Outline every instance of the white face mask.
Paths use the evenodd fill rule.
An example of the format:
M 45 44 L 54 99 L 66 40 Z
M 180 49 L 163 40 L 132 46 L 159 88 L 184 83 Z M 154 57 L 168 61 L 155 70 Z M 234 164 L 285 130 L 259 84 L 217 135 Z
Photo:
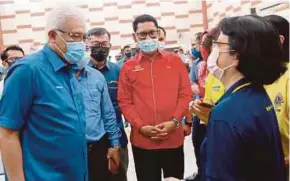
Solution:
M 209 55 L 207 64 L 207 68 L 211 74 L 212 73 L 218 80 L 221 80 L 226 70 L 229 69 L 229 68 L 234 66 L 233 62 L 231 65 L 230 65 L 222 69 L 218 67 L 217 63 L 219 56 L 219 54 L 220 52 L 218 47 L 213 47 L 213 48 L 210 55 Z

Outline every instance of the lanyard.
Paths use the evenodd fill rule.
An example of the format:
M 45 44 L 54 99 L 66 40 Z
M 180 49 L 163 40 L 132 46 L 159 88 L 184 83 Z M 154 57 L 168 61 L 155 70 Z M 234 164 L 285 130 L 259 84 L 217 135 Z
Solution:
M 250 85 L 252 84 L 250 83 L 247 83 L 243 84 L 239 86 L 232 91 L 232 93 L 234 93 L 241 89 Z

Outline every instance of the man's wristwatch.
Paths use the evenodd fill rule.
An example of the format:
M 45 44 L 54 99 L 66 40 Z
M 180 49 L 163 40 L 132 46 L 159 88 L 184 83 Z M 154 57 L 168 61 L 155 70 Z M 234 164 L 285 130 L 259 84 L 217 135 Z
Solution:
M 175 118 L 170 119 L 172 120 L 176 128 L 178 128 L 180 126 L 179 121 Z

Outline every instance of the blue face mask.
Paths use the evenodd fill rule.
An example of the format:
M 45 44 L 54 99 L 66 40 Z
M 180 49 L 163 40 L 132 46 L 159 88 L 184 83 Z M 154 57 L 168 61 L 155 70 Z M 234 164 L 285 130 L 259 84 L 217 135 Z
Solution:
M 76 70 L 81 70 L 85 68 L 87 66 L 90 61 L 90 57 L 88 53 L 85 53 L 85 55 L 82 61 L 80 61 L 73 65 L 72 68 Z
M 142 52 L 147 53 L 151 53 L 155 51 L 156 51 L 159 46 L 158 42 L 156 41 L 158 40 L 150 39 L 145 39 L 147 40 L 142 40 L 138 42 L 138 47 L 140 48 Z
M 201 58 L 201 53 L 199 51 L 198 52 L 196 48 L 193 48 L 192 50 L 192 54 L 197 60 L 197 58 Z
M 84 60 L 85 52 L 85 46 L 84 42 L 67 42 L 58 34 L 61 39 L 66 43 L 66 49 L 67 49 L 66 53 L 64 53 L 57 47 L 63 54 L 65 59 L 70 63 L 73 64 L 77 64 L 82 61 Z

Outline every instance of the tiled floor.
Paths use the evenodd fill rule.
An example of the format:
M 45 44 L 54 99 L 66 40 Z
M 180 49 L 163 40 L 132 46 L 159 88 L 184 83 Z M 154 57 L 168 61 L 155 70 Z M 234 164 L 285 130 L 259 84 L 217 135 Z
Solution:
M 197 168 L 195 162 L 194 152 L 191 140 L 191 136 L 189 136 L 185 138 L 184 150 L 185 156 L 185 177 L 191 175 L 192 173 L 197 171 Z M 131 147 L 131 145 L 129 145 L 129 162 L 128 177 L 128 181 L 137 181 L 134 166 L 134 162 Z M 4 176 L 0 176 L 0 181 L 4 181 L 5 180 Z M 1 169 L 1 164 L 0 166 L 0 171 Z
M 189 136 L 185 138 L 184 150 L 185 156 L 185 172 L 184 176 L 186 177 L 192 174 L 197 171 L 197 167 L 195 163 L 195 159 L 194 152 L 191 139 L 191 136 Z M 131 147 L 131 145 L 129 145 L 129 169 L 127 174 L 128 176 L 128 181 L 137 181 L 137 180 L 134 167 L 134 162 Z

